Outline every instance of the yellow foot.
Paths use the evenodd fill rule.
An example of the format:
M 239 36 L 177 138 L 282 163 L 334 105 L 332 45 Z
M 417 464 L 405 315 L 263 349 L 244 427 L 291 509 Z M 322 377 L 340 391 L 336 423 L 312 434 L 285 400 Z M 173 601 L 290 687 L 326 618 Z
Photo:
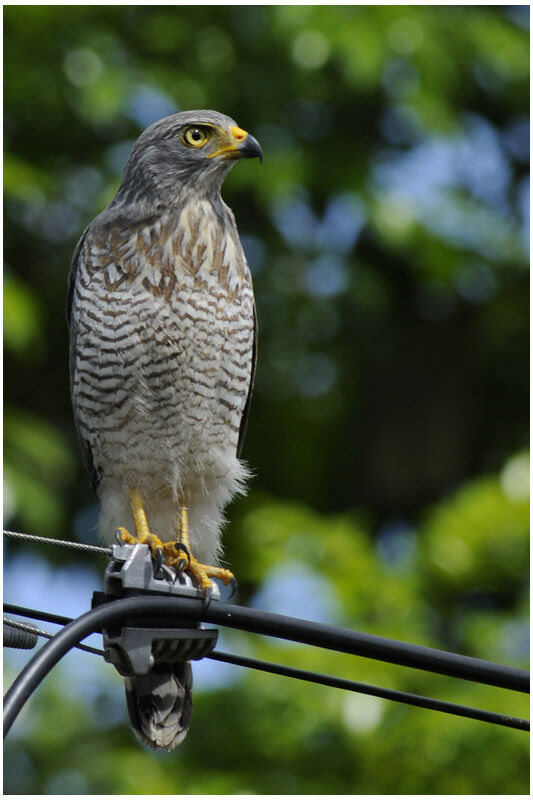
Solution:
M 211 589 L 211 577 L 217 578 L 227 585 L 236 579 L 229 570 L 217 567 L 202 564 L 192 555 L 188 527 L 188 511 L 187 507 L 182 507 L 180 523 L 177 542 L 171 543 L 173 550 L 172 555 L 167 556 L 167 564 L 178 572 L 184 571 L 190 574 L 196 581 L 204 593 Z
M 165 563 L 178 574 L 185 572 L 191 575 L 201 589 L 204 595 L 210 594 L 212 588 L 210 578 L 217 578 L 227 585 L 236 581 L 232 572 L 226 569 L 202 564 L 192 555 L 191 550 L 188 527 L 188 508 L 182 507 L 179 532 L 177 541 L 163 542 L 155 535 L 150 532 L 141 497 L 137 490 L 132 490 L 130 494 L 130 503 L 136 531 L 135 536 L 123 527 L 117 528 L 117 534 L 122 541 L 128 544 L 148 544 L 153 555 L 157 556 L 159 550 Z
M 233 575 L 229 570 L 212 566 L 202 564 L 193 556 L 187 553 L 184 559 L 183 549 L 176 549 L 176 544 L 173 542 L 173 553 L 167 556 L 166 563 L 178 573 L 183 571 L 191 575 L 204 593 L 212 588 L 210 578 L 217 578 L 227 585 L 235 580 Z

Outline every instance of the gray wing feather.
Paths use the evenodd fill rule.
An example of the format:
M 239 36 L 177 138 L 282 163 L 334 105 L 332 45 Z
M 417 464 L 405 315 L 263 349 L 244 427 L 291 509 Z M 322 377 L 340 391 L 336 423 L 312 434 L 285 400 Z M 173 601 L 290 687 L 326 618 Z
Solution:
M 172 664 L 166 663 L 156 664 L 146 676 L 129 677 L 125 679 L 126 699 L 133 731 L 139 739 L 153 748 L 161 748 L 170 751 L 183 741 L 187 734 L 192 716 L 192 670 L 189 662 L 177 662 Z
M 70 334 L 69 360 L 72 404 L 74 412 L 74 420 L 78 438 L 93 490 L 96 493 L 99 481 L 99 474 L 96 468 L 90 444 L 82 435 L 77 421 L 76 412 L 76 398 L 72 395 L 73 375 L 75 366 L 76 344 L 76 326 L 72 318 L 72 309 L 77 275 L 82 249 L 89 231 L 90 225 L 85 230 L 77 245 L 72 258 L 68 279 L 68 283 L 66 303 L 66 313 Z
M 257 358 L 257 346 L 258 330 L 256 310 L 254 305 L 254 333 L 251 362 L 251 371 L 250 380 L 247 397 L 241 420 L 237 449 L 237 458 L 241 456 L 246 432 L 252 397 L 255 377 Z

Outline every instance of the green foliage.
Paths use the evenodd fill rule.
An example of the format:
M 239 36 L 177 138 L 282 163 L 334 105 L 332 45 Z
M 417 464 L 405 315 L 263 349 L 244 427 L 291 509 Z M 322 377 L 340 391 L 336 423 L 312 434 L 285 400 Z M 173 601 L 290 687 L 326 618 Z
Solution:
M 232 116 L 262 142 L 266 163 L 240 163 L 224 184 L 224 198 L 234 210 L 253 272 L 260 329 L 258 374 L 245 454 L 255 473 L 250 493 L 230 508 L 225 557 L 239 578 L 240 602 L 273 605 L 278 610 L 520 666 L 527 666 L 528 462 L 528 299 L 527 206 L 529 62 L 527 6 L 5 6 L 5 301 L 5 524 L 31 533 L 91 539 L 94 507 L 73 429 L 68 388 L 68 340 L 64 314 L 67 269 L 75 243 L 87 223 L 112 197 L 132 142 L 149 122 L 182 108 L 214 108 Z M 174 755 L 148 753 L 137 745 L 128 729 L 120 679 L 111 668 L 87 656 L 88 690 L 71 691 L 76 669 L 68 659 L 41 686 L 6 742 L 6 792 L 14 794 L 281 794 L 519 794 L 528 792 L 526 738 L 523 733 L 235 668 L 226 683 L 197 685 L 192 732 Z M 528 714 L 523 696 L 337 654 L 284 645 L 231 632 L 227 649 L 518 716 Z M 34 552 L 36 571 L 41 559 L 54 559 L 58 575 L 70 575 L 74 556 Z
M 38 300 L 34 293 L 18 279 L 13 276 L 6 276 L 3 288 L 4 305 L 3 309 L 4 341 L 7 348 L 12 351 L 14 355 L 25 357 L 30 360 L 42 358 L 44 346 L 41 321 L 42 311 Z
M 66 519 L 65 492 L 70 487 L 72 474 L 76 472 L 74 457 L 67 441 L 58 430 L 41 419 L 19 409 L 6 408 L 4 413 L 5 433 L 4 439 L 6 464 L 4 477 L 8 498 L 9 513 L 19 519 L 24 530 L 47 536 L 57 536 L 57 532 L 64 529 Z M 14 508 L 9 508 L 9 502 L 14 503 Z
M 156 754 L 138 747 L 126 727 L 124 707 L 120 721 L 105 719 L 122 694 L 119 678 L 106 666 L 105 692 L 100 701 L 65 697 L 65 675 L 48 677 L 46 685 L 31 702 L 34 725 L 11 735 L 5 756 L 16 766 L 8 773 L 6 791 L 17 793 L 46 793 L 52 790 L 67 767 L 75 773 L 60 779 L 81 787 L 80 793 L 191 794 L 277 793 L 298 794 L 427 794 L 502 794 L 527 792 L 528 741 L 523 733 L 266 674 L 233 668 L 234 679 L 222 688 L 196 690 L 193 725 L 185 743 L 172 755 Z M 423 552 L 407 566 L 385 569 L 366 532 L 350 517 L 322 517 L 307 508 L 264 498 L 245 514 L 234 532 L 250 548 L 242 557 L 254 582 L 263 585 L 289 563 L 297 576 L 301 564 L 334 595 L 334 620 L 364 630 L 420 643 L 439 642 L 433 623 L 441 610 L 440 592 L 457 593 L 454 576 L 445 569 L 439 579 L 439 592 L 422 585 L 417 575 L 432 568 L 432 556 Z M 229 631 L 223 648 L 265 659 L 518 716 L 528 715 L 528 697 L 332 652 L 281 644 L 275 641 Z M 515 625 L 528 607 L 521 575 L 508 574 L 507 591 L 517 599 L 512 613 L 477 607 L 459 616 L 450 602 L 449 636 L 461 641 L 461 652 L 523 666 L 527 660 L 527 627 L 521 631 Z M 474 561 L 481 560 L 493 527 L 493 507 L 501 498 L 497 480 L 486 481 L 495 494 L 477 518 L 477 534 L 469 539 Z M 456 530 L 469 530 L 470 508 L 464 498 L 470 491 L 466 487 L 440 506 L 437 513 L 454 518 Z M 17 767 L 24 755 L 31 762 L 33 777 L 21 775 Z M 527 525 L 517 524 L 516 541 L 527 547 Z M 516 652 L 516 642 L 522 642 L 522 653 Z M 316 597 L 308 597 L 312 609 Z M 386 753 L 387 769 L 381 768 Z

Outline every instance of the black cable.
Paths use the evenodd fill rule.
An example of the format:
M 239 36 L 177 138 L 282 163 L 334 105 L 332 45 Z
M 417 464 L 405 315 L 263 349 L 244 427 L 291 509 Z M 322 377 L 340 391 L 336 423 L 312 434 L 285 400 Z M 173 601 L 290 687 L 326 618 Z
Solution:
M 530 677 L 527 671 L 457 654 L 327 625 L 243 607 L 233 606 L 216 602 L 211 604 L 207 614 L 201 619 L 213 623 L 347 653 L 481 683 L 528 693 Z
M 180 598 L 164 598 L 137 596 L 108 603 L 90 610 L 68 624 L 34 656 L 15 680 L 4 698 L 4 739 L 9 731 L 20 710 L 32 693 L 55 664 L 76 644 L 88 636 L 111 624 L 123 622 L 130 616 L 134 616 L 148 612 L 165 616 L 171 616 L 179 613 L 180 617 L 192 618 L 198 621 L 202 603 L 194 602 L 192 608 L 190 603 Z M 185 602 L 189 606 L 182 608 Z
M 8 639 L 6 643 L 6 628 L 11 627 L 12 632 L 16 630 L 20 633 L 24 633 L 35 634 L 36 637 L 43 637 L 48 639 L 52 639 L 54 635 L 30 625 L 25 626 L 15 621 L 3 618 L 4 630 L 4 646 L 11 647 L 21 647 L 22 645 L 11 644 Z M 75 644 L 74 648 L 90 653 L 102 656 L 104 652 L 103 650 L 82 644 Z M 37 642 L 35 638 L 33 645 L 24 646 L 23 649 L 33 649 Z M 72 618 L 63 618 L 68 622 L 59 622 L 55 623 L 64 625 L 72 621 Z
M 66 625 L 73 621 L 73 618 L 59 615 L 48 612 L 21 607 L 13 604 L 4 603 L 3 608 L 6 613 L 13 614 L 51 623 L 55 624 Z
M 8 732 L 20 709 L 48 672 L 70 648 L 90 634 L 96 632 L 113 623 L 123 622 L 129 617 L 141 617 L 149 615 L 174 616 L 181 620 L 208 621 L 248 630 L 250 619 L 245 613 L 243 625 L 242 613 L 250 610 L 218 603 L 207 608 L 197 600 L 173 597 L 155 597 L 137 596 L 108 603 L 91 610 L 70 623 L 38 652 L 15 681 L 6 695 L 4 704 L 5 720 L 4 736 Z M 331 630 L 346 634 L 351 632 L 296 620 L 256 611 L 251 614 L 258 614 L 270 635 L 288 638 L 287 631 L 277 632 L 270 627 L 271 619 L 288 620 L 289 627 L 293 628 L 296 623 L 319 628 L 325 627 Z M 297 636 L 295 640 L 310 644 L 316 644 L 317 634 L 316 629 L 311 637 Z M 418 698 L 414 695 L 419 705 L 425 700 L 433 704 L 440 703 L 429 698 Z M 503 667 L 507 684 L 511 668 Z M 478 662 L 493 668 L 500 667 L 489 662 Z M 291 669 L 275 665 L 267 665 L 273 669 Z M 394 690 L 381 690 L 376 687 L 365 687 L 369 689 L 388 692 Z M 517 720 L 518 725 L 523 728 L 527 721 Z M 352 652 L 338 646 L 330 649 Z M 500 717 L 509 721 L 515 718 Z M 484 715 L 492 712 L 478 712 Z M 328 647 L 322 642 L 319 646 Z M 516 670 L 520 674 L 526 671 Z M 480 660 L 469 659 L 476 662 Z
M 206 657 L 219 661 L 318 684 L 391 700 L 414 706 L 447 713 L 500 725 L 506 727 L 529 731 L 530 725 L 528 720 L 508 716 L 456 704 L 406 692 L 379 687 L 346 679 L 326 675 L 277 664 L 215 651 Z
M 409 693 L 384 688 L 304 670 L 299 669 L 247 657 L 216 651 L 205 657 L 212 660 L 301 680 L 331 687 L 382 698 L 414 706 L 479 720 L 507 727 L 523 730 L 529 730 L 529 721 L 522 719 L 499 714 Z M 87 648 L 92 653 L 103 656 L 105 651 L 94 648 Z M 18 609 L 16 613 L 20 614 L 25 610 L 18 607 L 13 607 Z M 46 612 L 32 612 L 33 614 L 40 615 Z M 46 615 L 50 618 L 57 615 Z M 61 616 L 61 620 L 67 619 L 72 620 Z M 61 622 L 57 624 L 67 624 Z
M 159 599 L 172 603 L 176 613 L 188 619 L 213 623 L 243 630 L 388 662 L 507 689 L 529 693 L 530 673 L 525 670 L 418 645 L 410 644 L 378 636 L 248 608 L 215 602 L 204 608 L 196 599 L 180 598 L 159 598 L 143 595 L 144 611 L 148 613 L 149 604 Z M 52 616 L 66 624 L 69 618 L 46 614 L 46 620 L 53 622 Z M 16 606 L 7 604 L 3 607 L 10 613 L 17 613 Z M 44 619 L 43 612 L 33 612 L 36 619 Z M 168 614 L 172 613 L 169 606 Z

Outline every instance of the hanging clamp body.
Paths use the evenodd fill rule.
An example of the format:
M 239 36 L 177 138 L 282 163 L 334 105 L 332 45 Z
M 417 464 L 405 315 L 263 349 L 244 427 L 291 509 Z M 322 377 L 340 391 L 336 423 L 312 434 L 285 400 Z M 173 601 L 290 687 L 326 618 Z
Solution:
M 218 630 L 206 629 L 203 624 L 177 618 L 170 621 L 165 618 L 165 626 L 160 625 L 161 620 L 148 617 L 138 620 L 128 620 L 122 625 L 110 626 L 102 631 L 105 654 L 104 659 L 113 665 L 122 676 L 147 675 L 156 663 L 172 663 L 178 661 L 198 660 L 209 654 L 217 644 Z M 195 598 L 203 598 L 202 592 L 193 582 L 190 576 L 184 572 L 178 576 L 164 564 L 155 564 L 148 545 L 136 544 L 112 545 L 112 558 L 106 570 L 104 580 L 104 592 L 95 592 L 93 596 L 93 607 L 116 599 L 144 594 L 148 596 L 159 595 Z M 220 600 L 220 589 L 213 580 L 211 600 Z

